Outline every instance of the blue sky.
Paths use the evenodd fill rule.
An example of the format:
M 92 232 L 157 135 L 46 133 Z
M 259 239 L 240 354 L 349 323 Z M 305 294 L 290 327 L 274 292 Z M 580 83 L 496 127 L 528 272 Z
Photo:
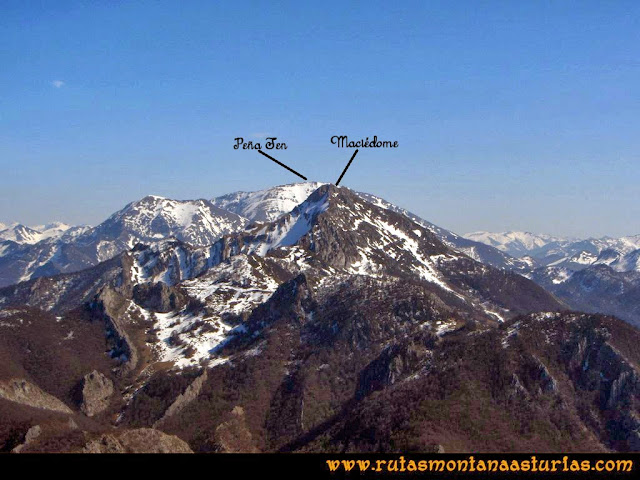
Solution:
M 269 133 L 288 143 L 289 149 L 273 155 L 313 180 L 334 182 L 352 153 L 329 144 L 332 134 L 397 139 L 401 147 L 392 151 L 361 150 L 341 184 L 381 196 L 445 227 L 461 233 L 477 230 L 522 230 L 578 236 L 640 234 L 640 172 L 640 2 L 568 2 L 273 2 L 0 1 L 0 222 L 42 223 L 51 220 L 95 224 L 130 201 L 151 193 L 180 199 L 207 198 L 237 190 L 253 190 L 296 181 L 296 177 L 254 152 L 233 151 L 233 137 Z

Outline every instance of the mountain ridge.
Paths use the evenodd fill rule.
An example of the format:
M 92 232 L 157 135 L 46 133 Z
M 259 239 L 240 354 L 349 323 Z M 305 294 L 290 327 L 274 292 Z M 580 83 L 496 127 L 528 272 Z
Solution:
M 449 245 L 428 225 L 422 225 L 404 213 L 344 187 L 321 185 L 292 210 L 269 222 L 250 222 L 204 246 L 167 238 L 148 244 L 138 243 L 105 261 L 80 271 L 36 278 L 0 289 L 0 354 L 7 358 L 0 369 L 0 403 L 0 447 L 25 451 L 78 451 L 129 435 L 168 436 L 199 452 L 346 451 L 436 451 L 442 444 L 447 451 L 574 450 L 602 451 L 640 449 L 637 424 L 640 374 L 637 363 L 640 333 L 620 320 L 566 311 L 567 307 L 534 282 L 514 272 L 485 265 Z M 11 393 L 16 385 L 42 392 L 42 405 L 65 405 L 64 412 L 42 409 L 33 417 L 33 406 Z M 158 198 L 147 198 L 143 204 L 142 226 L 152 223 Z M 26 446 L 23 440 L 36 423 L 44 433 Z M 172 217 L 176 226 L 183 217 L 180 207 Z M 455 419 L 466 413 L 467 428 Z M 129 224 L 118 217 L 114 222 L 124 228 Z M 25 344 L 35 353 L 25 357 Z
M 227 234 L 209 246 L 194 246 L 178 241 L 168 241 L 150 246 L 139 245 L 103 263 L 79 272 L 36 279 L 0 290 L 0 305 L 25 304 L 56 312 L 66 312 L 103 294 L 104 289 L 115 291 L 109 298 L 122 297 L 125 303 L 135 301 L 129 308 L 144 319 L 157 318 L 159 336 L 165 340 L 173 338 L 178 347 L 157 343 L 163 359 L 188 366 L 205 358 L 235 335 L 234 327 L 224 318 L 243 315 L 272 295 L 282 282 L 304 273 L 319 282 L 331 283 L 354 276 L 402 278 L 420 285 L 460 311 L 460 318 L 481 322 L 496 323 L 516 314 L 540 309 L 561 308 L 560 304 L 542 289 L 523 277 L 481 264 L 445 245 L 430 230 L 415 223 L 405 215 L 372 204 L 346 188 L 324 185 L 317 189 L 301 204 L 274 222 L 249 225 L 245 231 Z M 182 333 L 205 319 L 202 313 L 174 311 L 171 315 L 148 311 L 144 298 L 154 291 L 164 296 L 173 296 L 175 305 L 204 302 L 210 315 L 216 316 L 215 329 L 195 337 L 190 333 L 186 338 Z M 233 305 L 217 300 L 217 292 L 233 295 Z M 189 345 L 189 356 L 185 356 L 184 345 Z M 445 321 L 439 328 L 448 328 Z
M 578 258 L 582 253 L 593 256 L 592 263 L 596 262 L 601 253 L 609 250 L 619 257 L 623 257 L 640 249 L 640 235 L 630 235 L 616 238 L 611 236 L 582 238 L 557 237 L 548 235 L 514 231 L 498 233 L 480 231 L 466 234 L 464 237 L 487 244 L 516 257 L 530 256 L 541 266 L 558 266 L 564 263 L 571 263 L 572 258 Z
M 487 241 L 497 248 L 531 259 L 531 268 L 522 272 L 526 276 L 532 279 L 575 309 L 590 312 L 613 314 L 635 325 L 640 325 L 640 298 L 638 294 L 640 286 L 640 235 L 620 237 L 620 238 L 609 237 L 582 239 L 559 239 L 554 237 L 525 234 L 530 241 L 527 246 L 522 240 L 521 232 L 507 232 L 512 234 L 494 234 L 480 232 L 469 236 L 474 239 Z
M 328 184 L 307 182 L 283 185 L 255 192 L 238 192 L 207 200 L 175 200 L 156 195 L 149 195 L 127 205 L 96 227 L 69 228 L 61 234 L 35 243 L 19 243 L 9 240 L 0 243 L 0 286 L 34 278 L 82 270 L 130 249 L 138 242 L 151 245 L 173 238 L 199 246 L 211 245 L 225 234 L 243 229 L 252 224 L 268 223 L 288 214 L 307 199 L 316 189 Z M 508 232 L 490 242 L 493 246 L 464 237 L 437 226 L 400 207 L 372 194 L 355 192 L 357 196 L 381 208 L 398 213 L 427 229 L 448 246 L 482 263 L 508 271 L 513 271 L 532 279 L 573 308 L 587 311 L 616 314 L 628 321 L 640 324 L 638 300 L 620 290 L 622 284 L 627 292 L 640 283 L 633 275 L 626 274 L 640 268 L 640 250 L 633 250 L 635 236 L 620 239 L 580 240 L 576 241 L 523 232 Z M 599 269 L 571 279 L 573 273 L 598 266 L 607 265 L 614 273 L 603 275 Z M 608 284 L 594 290 L 591 286 L 597 281 Z M 177 266 L 170 275 L 182 277 Z M 595 291 L 607 292 L 607 296 L 595 295 Z M 482 240 L 482 232 L 474 237 Z
M 81 270 L 113 256 L 140 242 L 151 243 L 170 237 L 198 245 L 212 243 L 223 234 L 240 229 L 252 222 L 272 221 L 287 213 L 300 204 L 315 190 L 324 184 L 317 182 L 306 182 L 283 185 L 255 192 L 238 192 L 217 197 L 211 200 L 175 200 L 156 195 L 150 195 L 128 204 L 95 227 L 73 227 L 61 236 L 44 239 L 34 244 L 18 243 L 7 240 L 0 243 L 0 286 L 38 277 Z M 522 271 L 527 268 L 527 264 L 478 242 L 474 243 L 425 221 L 405 210 L 370 194 L 358 193 L 362 198 L 403 214 L 420 224 L 429 228 L 449 245 L 459 249 L 476 259 L 494 266 Z M 190 222 L 184 221 L 190 210 L 196 213 Z

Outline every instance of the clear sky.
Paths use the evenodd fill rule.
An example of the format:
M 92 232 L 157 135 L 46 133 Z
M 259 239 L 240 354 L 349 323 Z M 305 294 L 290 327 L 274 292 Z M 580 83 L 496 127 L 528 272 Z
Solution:
M 352 153 L 329 144 L 332 134 L 399 140 L 396 150 L 361 150 L 341 184 L 377 194 L 455 232 L 519 230 L 581 236 L 640 234 L 640 1 L 369 2 L 109 1 L 0 1 L 0 222 L 42 223 L 53 220 L 94 225 L 130 201 L 151 193 L 180 199 L 209 198 L 237 190 L 253 190 L 296 181 L 296 177 L 254 152 L 233 151 L 233 137 L 275 135 L 290 147 L 273 155 L 313 180 L 334 182 Z

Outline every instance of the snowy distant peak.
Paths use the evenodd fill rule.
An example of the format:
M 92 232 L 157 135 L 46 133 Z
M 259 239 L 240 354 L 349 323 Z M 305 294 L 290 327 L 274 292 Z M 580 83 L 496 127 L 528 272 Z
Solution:
M 537 234 L 526 232 L 513 231 L 496 233 L 480 231 L 464 234 L 466 238 L 492 246 L 511 255 L 520 257 L 528 253 L 552 243 L 568 241 L 569 239 L 542 234 Z
M 175 239 L 194 246 L 205 246 L 213 244 L 224 235 L 242 230 L 249 220 L 222 209 L 203 199 L 186 201 L 181 201 L 150 195 L 127 205 L 96 227 L 75 227 L 66 229 L 61 236 L 46 238 L 46 234 L 66 228 L 58 224 L 54 225 L 45 233 L 24 231 L 21 238 L 31 235 L 28 239 L 31 245 L 5 241 L 0 248 L 0 255 L 3 261 L 0 265 L 0 287 L 33 278 L 77 271 L 110 259 L 140 243 L 153 244 L 168 239 Z
M 37 230 L 44 234 L 45 233 L 52 232 L 62 233 L 73 227 L 72 225 L 66 224 L 62 222 L 53 222 L 43 225 L 30 226 L 35 230 Z
M 570 258 L 570 262 L 582 265 L 588 265 L 593 264 L 597 260 L 598 256 L 590 252 L 585 251 L 581 251 Z
M 532 252 L 550 246 L 554 248 L 572 248 L 575 254 L 583 250 L 595 253 L 612 248 L 624 254 L 640 248 L 640 235 L 628 236 L 617 238 L 608 237 L 581 239 L 566 237 L 559 237 L 542 234 L 538 234 L 527 232 L 507 232 L 497 233 L 480 231 L 466 234 L 464 237 L 493 246 L 504 251 L 517 250 L 513 253 L 524 252 Z
M 527 256 L 532 257 L 539 266 L 559 267 L 564 266 L 578 271 L 591 265 L 607 265 L 619 272 L 624 272 L 638 269 L 636 262 L 640 248 L 640 235 L 616 238 L 606 237 L 599 238 L 579 239 L 555 237 L 524 232 L 508 232 L 502 233 L 476 232 L 465 235 L 467 238 L 487 244 L 520 258 Z
M 612 249 L 618 252 L 622 255 L 628 254 L 636 250 L 640 249 L 640 234 L 635 236 L 629 236 L 617 238 L 605 237 L 598 239 L 590 239 L 586 241 L 591 243 L 601 252 L 602 252 L 608 249 Z
M 30 227 L 20 224 L 15 223 L 8 226 L 1 224 L 4 228 L 0 230 L 0 241 L 10 240 L 19 244 L 34 244 L 42 240 L 50 238 L 56 238 L 61 236 L 72 227 L 69 225 L 59 222 L 55 222 L 49 224 Z
M 141 229 L 141 233 L 145 233 L 146 229 L 152 230 L 155 226 L 160 226 L 159 219 L 163 219 L 170 228 L 187 228 L 194 223 L 205 220 L 210 223 L 223 219 L 233 222 L 244 223 L 246 219 L 213 205 L 210 201 L 204 199 L 180 201 L 153 195 L 149 195 L 136 202 L 132 202 L 123 209 L 109 218 L 121 220 L 133 229 Z
M 153 202 L 155 201 L 170 200 L 166 197 L 160 196 L 151 194 L 149 195 L 147 195 L 140 200 L 141 201 L 146 201 Z
M 1 232 L 0 234 L 4 240 L 10 240 L 20 244 L 25 243 L 35 243 L 40 240 L 41 233 L 36 230 L 32 229 L 21 224 L 17 224 Z
M 640 272 L 640 249 L 629 251 L 621 251 L 614 248 L 608 248 L 601 251 L 591 263 L 593 265 L 606 265 L 618 272 L 626 272 L 635 271 Z
M 640 248 L 640 234 L 637 235 L 631 236 L 625 236 L 620 238 L 619 241 L 623 242 L 631 247 L 632 251 Z
M 305 200 L 324 183 L 316 182 L 305 182 L 279 186 L 255 192 L 237 192 L 221 196 L 210 200 L 214 205 L 248 219 L 252 222 L 270 222 L 291 211 Z
M 637 249 L 624 255 L 611 266 L 617 271 L 622 272 L 628 272 L 633 271 L 640 272 L 640 249 Z

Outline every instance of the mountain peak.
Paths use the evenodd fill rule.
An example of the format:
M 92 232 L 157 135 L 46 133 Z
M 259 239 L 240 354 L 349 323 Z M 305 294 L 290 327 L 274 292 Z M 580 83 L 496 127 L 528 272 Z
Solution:
M 142 198 L 141 201 L 150 201 L 165 200 L 169 199 L 167 197 L 159 196 L 160 195 L 149 194 Z
M 433 255 L 452 256 L 453 252 L 436 238 L 428 229 L 417 224 L 405 215 L 381 207 L 366 200 L 350 189 L 332 184 L 324 184 L 314 190 L 307 199 L 291 211 L 272 222 L 256 226 L 248 234 L 236 235 L 229 248 L 236 253 L 283 256 L 301 254 L 299 264 L 339 270 L 347 274 L 356 274 L 377 277 L 393 272 L 415 275 L 446 290 L 452 290 L 440 278 Z
M 214 198 L 210 201 L 216 206 L 246 218 L 253 222 L 270 222 L 291 211 L 305 200 L 318 188 L 325 184 L 318 182 L 302 182 L 282 185 L 267 189 L 253 192 L 237 192 Z
M 96 228 L 94 234 L 109 238 L 118 238 L 120 243 L 131 248 L 135 242 L 152 242 L 168 238 L 175 238 L 194 245 L 209 245 L 225 234 L 241 229 L 247 223 L 245 219 L 233 213 L 222 210 L 207 200 L 175 200 L 155 195 L 149 195 L 139 200 L 131 203 L 108 219 Z
M 32 244 L 37 242 L 43 238 L 43 234 L 39 231 L 21 224 L 13 224 L 8 228 L 0 232 L 0 238 L 3 240 L 10 240 L 19 244 Z

